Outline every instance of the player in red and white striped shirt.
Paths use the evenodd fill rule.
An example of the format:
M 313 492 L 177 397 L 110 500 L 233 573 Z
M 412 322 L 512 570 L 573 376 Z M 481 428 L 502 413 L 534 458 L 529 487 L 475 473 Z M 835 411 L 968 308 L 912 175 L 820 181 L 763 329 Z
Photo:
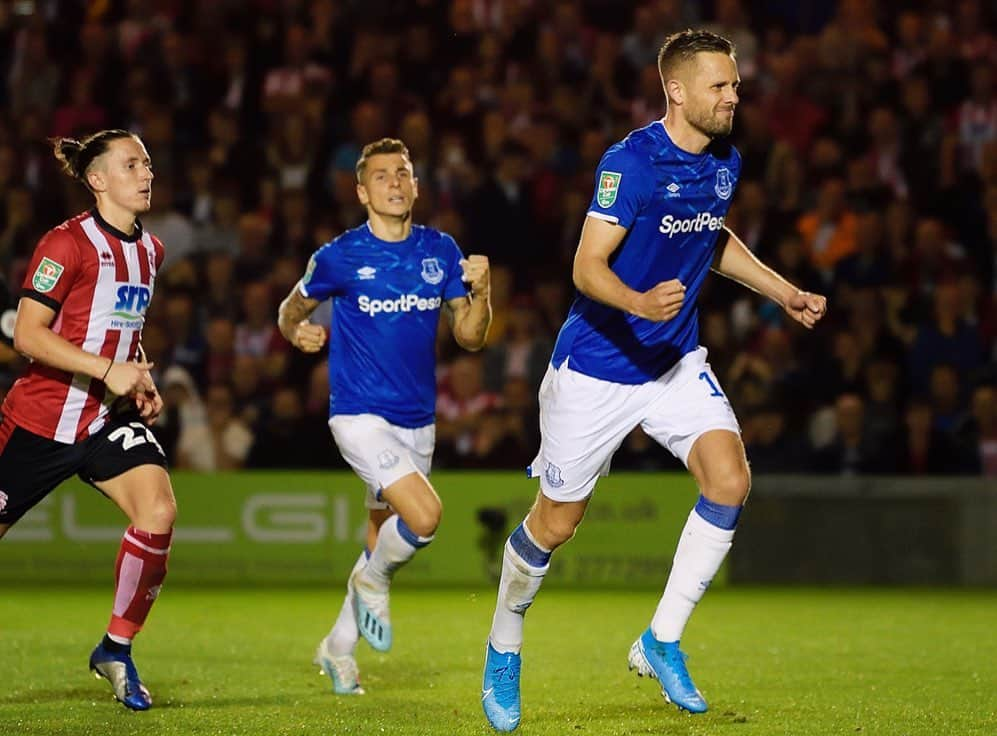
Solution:
M 14 347 L 32 360 L 26 372 L 12 387 L 0 409 L 0 536 L 62 481 L 76 474 L 113 500 L 130 519 L 117 559 L 113 610 L 107 633 L 91 654 L 90 669 L 111 682 L 116 698 L 131 709 L 146 710 L 152 701 L 131 660 L 131 640 L 141 628 L 164 580 L 176 508 L 163 451 L 148 428 L 163 407 L 140 344 L 144 316 L 153 292 L 155 274 L 163 259 L 163 244 L 144 230 L 136 217 L 149 209 L 153 176 L 148 153 L 139 138 L 124 130 L 105 130 L 79 141 L 63 138 L 55 142 L 55 153 L 69 175 L 83 183 L 95 196 L 96 206 L 49 231 L 36 246 L 23 286 L 14 329 Z

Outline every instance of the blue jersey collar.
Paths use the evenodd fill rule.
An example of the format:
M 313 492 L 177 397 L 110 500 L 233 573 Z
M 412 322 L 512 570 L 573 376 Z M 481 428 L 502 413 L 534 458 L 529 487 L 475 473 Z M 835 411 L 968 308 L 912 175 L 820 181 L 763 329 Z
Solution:
M 400 241 L 389 241 L 379 238 L 373 231 L 370 225 L 370 221 L 368 220 L 363 224 L 370 238 L 374 241 L 387 247 L 395 247 L 404 246 L 412 243 L 416 240 L 417 232 L 417 226 L 413 224 L 410 229 L 409 236 Z
M 703 152 L 698 154 L 689 152 L 679 147 L 671 138 L 664 123 L 664 119 L 658 119 L 649 126 L 656 137 L 660 138 L 668 149 L 674 152 L 677 157 L 691 162 L 696 161 L 700 161 L 710 153 L 710 145 Z

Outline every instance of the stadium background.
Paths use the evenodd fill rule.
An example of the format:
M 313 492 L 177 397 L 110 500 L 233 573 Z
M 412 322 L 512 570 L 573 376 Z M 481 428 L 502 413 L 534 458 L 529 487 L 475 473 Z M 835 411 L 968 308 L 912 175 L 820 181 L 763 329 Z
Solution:
M 744 158 L 744 173 L 728 222 L 761 257 L 805 288 L 828 294 L 832 308 L 823 327 L 811 334 L 787 323 L 778 309 L 720 278 L 710 279 L 701 304 L 703 342 L 741 420 L 755 472 L 997 474 L 997 399 L 995 393 L 994 241 L 997 236 L 997 107 L 993 77 L 997 45 L 982 3 L 746 3 L 618 2 L 609 0 L 402 2 L 9 2 L 0 6 L 0 271 L 16 292 L 37 236 L 90 203 L 85 190 L 59 174 L 44 138 L 121 125 L 142 134 L 157 171 L 152 212 L 142 220 L 168 247 L 143 339 L 170 407 L 158 429 L 175 468 L 343 467 L 325 432 L 327 389 L 324 364 L 292 350 L 277 332 L 273 315 L 316 246 L 362 221 L 352 172 L 361 144 L 386 134 L 406 140 L 421 184 L 415 219 L 452 233 L 466 252 L 485 253 L 493 264 L 494 321 L 487 350 L 478 356 L 462 354 L 441 330 L 437 468 L 522 467 L 537 447 L 535 389 L 571 297 L 570 264 L 601 152 L 612 142 L 663 112 L 654 56 L 665 33 L 700 23 L 736 42 L 743 88 L 733 137 Z M 674 461 L 637 431 L 615 459 L 620 469 L 674 469 Z M 0 384 L 7 387 L 20 364 L 5 353 Z
M 590 593 L 546 592 L 531 615 L 528 638 L 550 625 L 584 640 L 601 630 L 607 640 L 566 679 L 550 642 L 534 644 L 531 733 L 564 733 L 563 723 L 595 733 L 716 733 L 990 733 L 997 728 L 993 624 L 997 521 L 997 307 L 995 301 L 997 126 L 995 8 L 985 2 L 682 2 L 678 0 L 211 0 L 4 1 L 0 3 L 0 292 L 13 305 L 31 249 L 44 231 L 91 204 L 88 193 L 60 174 L 45 138 L 124 126 L 141 134 L 155 162 L 153 210 L 142 220 L 168 247 L 143 339 L 169 407 L 156 428 L 174 468 L 181 515 L 169 585 L 142 640 L 146 676 L 166 692 L 151 722 L 160 733 L 363 733 L 437 733 L 414 722 L 446 724 L 441 733 L 485 733 L 474 702 L 480 645 L 490 616 L 495 551 L 536 490 L 520 473 L 538 444 L 535 390 L 572 294 L 569 268 L 601 153 L 609 144 L 662 113 L 663 97 L 654 61 L 666 33 L 702 25 L 735 41 L 743 84 L 733 133 L 745 167 L 728 222 L 757 254 L 802 287 L 829 295 L 829 318 L 812 334 L 786 322 L 777 308 L 716 276 L 701 301 L 702 341 L 742 424 L 757 483 L 730 567 L 689 629 L 700 640 L 693 652 L 722 707 L 704 726 L 669 725 L 651 688 L 606 695 L 608 705 L 577 710 L 606 675 L 596 662 L 618 656 L 645 620 L 695 488 L 669 455 L 636 431 L 619 451 L 610 477 L 576 540 L 562 551 L 550 587 L 589 587 Z M 361 493 L 328 437 L 326 365 L 290 349 L 275 329 L 276 305 L 294 284 L 313 248 L 364 220 L 355 198 L 353 167 L 361 145 L 384 134 L 406 140 L 421 184 L 415 219 L 453 234 L 465 252 L 490 256 L 495 319 L 486 351 L 469 356 L 441 329 L 436 481 L 447 510 L 438 543 L 398 579 L 399 648 L 390 658 L 363 656 L 360 667 L 384 700 L 329 708 L 322 683 L 310 681 L 302 706 L 299 677 L 337 604 L 338 587 L 356 551 Z M 79 484 L 66 484 L 0 545 L 6 681 L 15 683 L 0 699 L 0 733 L 125 733 L 129 727 L 89 708 L 97 687 L 69 686 L 43 662 L 73 661 L 106 609 L 105 590 L 119 531 L 105 501 Z M 988 591 L 820 589 L 825 583 L 983 583 Z M 0 394 L 10 386 L 22 363 L 0 344 Z M 722 588 L 740 573 L 745 581 L 805 583 L 806 588 Z M 944 644 L 922 661 L 910 657 L 926 637 Z M 270 665 L 291 650 L 304 652 L 279 676 Z M 272 626 L 291 610 L 301 632 Z M 423 625 L 426 615 L 447 625 L 444 637 Z M 288 592 L 273 589 L 279 583 L 313 584 Z M 777 663 L 760 678 L 752 663 Z M 426 582 L 456 589 L 416 592 Z

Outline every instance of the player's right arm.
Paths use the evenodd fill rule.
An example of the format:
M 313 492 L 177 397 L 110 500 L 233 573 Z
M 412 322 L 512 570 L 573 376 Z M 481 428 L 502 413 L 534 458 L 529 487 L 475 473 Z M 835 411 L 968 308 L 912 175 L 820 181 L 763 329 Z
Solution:
M 308 318 L 321 302 L 317 300 L 303 296 L 300 291 L 300 285 L 296 284 L 288 295 L 279 306 L 278 321 L 279 328 L 284 337 L 296 348 L 307 353 L 314 353 L 319 351 L 325 343 L 326 337 L 326 330 L 320 325 L 309 323 Z
M 278 326 L 282 334 L 294 347 L 307 353 L 317 353 L 325 344 L 327 333 L 323 326 L 308 322 L 309 317 L 321 302 L 342 291 L 345 279 L 339 249 L 334 241 L 323 246 L 311 256 L 303 276 L 280 305 L 278 312 Z
M 23 297 L 19 302 L 14 330 L 14 346 L 16 350 L 32 360 L 54 368 L 76 374 L 84 374 L 103 381 L 109 390 L 118 395 L 125 395 L 153 389 L 149 372 L 153 364 L 146 362 L 115 362 L 110 358 L 86 352 L 53 331 L 51 325 L 57 315 L 54 309 L 29 297 Z
M 600 161 L 596 179 L 596 187 L 583 227 L 573 266 L 573 281 L 579 291 L 591 299 L 644 319 L 661 322 L 675 318 L 683 305 L 685 286 L 675 279 L 658 283 L 646 292 L 636 291 L 623 282 L 612 270 L 609 263 L 610 257 L 621 245 L 628 231 L 654 196 L 654 182 L 648 175 L 648 158 L 643 149 L 622 142 L 609 148 Z
M 628 229 L 617 224 L 592 216 L 585 219 L 579 245 L 575 255 L 573 267 L 573 280 L 577 289 L 586 296 L 594 300 L 642 318 L 657 322 L 667 321 L 675 317 L 681 309 L 684 301 L 685 286 L 676 279 L 658 283 L 648 291 L 640 292 L 629 287 L 613 272 L 609 264 L 609 259 L 623 241 Z
M 62 229 L 55 229 L 44 236 L 35 248 L 23 285 L 23 294 L 19 302 L 14 326 L 13 343 L 15 350 L 34 361 L 69 373 L 87 375 L 104 382 L 108 389 L 119 396 L 152 389 L 150 370 L 153 364 L 146 362 L 114 362 L 112 358 L 94 354 L 84 350 L 52 330 L 51 326 L 73 288 L 81 267 L 78 249 L 72 236 Z

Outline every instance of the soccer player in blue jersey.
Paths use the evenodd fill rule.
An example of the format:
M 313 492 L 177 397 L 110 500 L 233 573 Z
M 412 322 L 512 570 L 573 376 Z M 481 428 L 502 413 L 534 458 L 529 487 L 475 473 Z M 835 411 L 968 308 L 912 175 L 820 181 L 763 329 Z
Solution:
M 664 593 L 647 630 L 632 644 L 629 667 L 659 680 L 667 700 L 692 713 L 705 712 L 707 704 L 691 680 L 678 644 L 686 623 L 730 548 L 737 520 L 749 489 L 749 471 L 735 416 L 699 342 L 696 299 L 708 271 L 712 269 L 778 302 L 790 317 L 810 328 L 826 313 L 825 297 L 804 292 L 758 261 L 723 223 L 740 173 L 740 154 L 723 139 L 732 129 L 739 79 L 732 44 L 716 34 L 689 30 L 668 37 L 660 52 L 658 65 L 667 100 L 666 115 L 609 148 L 599 164 L 595 192 L 582 231 L 572 273 L 578 294 L 558 337 L 549 368 L 540 388 L 541 448 L 529 471 L 540 478 L 540 491 L 534 506 L 506 543 L 496 610 L 487 644 L 482 699 L 487 718 L 496 730 L 513 731 L 520 721 L 520 673 L 524 615 L 540 587 L 553 550 L 573 537 L 599 476 L 607 474 L 614 451 L 637 425 L 684 462 L 702 492 L 684 527 Z
M 315 658 L 340 694 L 362 694 L 353 653 L 360 634 L 378 651 L 388 651 L 392 640 L 388 591 L 393 574 L 432 540 L 441 516 L 441 502 L 428 478 L 435 437 L 435 342 L 441 308 L 447 314 L 454 337 L 460 346 L 476 352 L 484 345 L 491 318 L 488 259 L 478 254 L 465 258 L 450 235 L 412 223 L 412 208 L 419 191 L 407 148 L 400 140 L 385 138 L 365 146 L 357 163 L 357 195 L 369 214 L 367 222 L 324 245 L 313 255 L 301 280 L 279 307 L 280 332 L 296 347 L 308 353 L 320 351 L 326 340 L 326 329 L 306 319 L 323 300 L 334 299 L 329 340 L 330 428 L 340 452 L 366 485 L 369 514 L 367 547 L 350 573 L 344 605 L 329 635 L 320 644 Z

